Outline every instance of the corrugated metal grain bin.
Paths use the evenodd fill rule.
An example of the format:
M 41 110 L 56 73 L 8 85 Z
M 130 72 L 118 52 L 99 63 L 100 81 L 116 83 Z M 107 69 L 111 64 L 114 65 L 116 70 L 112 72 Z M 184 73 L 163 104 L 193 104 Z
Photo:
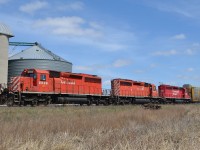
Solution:
M 21 52 L 14 55 L 9 58 L 8 67 L 8 79 L 9 81 L 11 76 L 12 77 L 19 76 L 25 68 L 32 68 L 46 70 L 52 70 L 66 72 L 72 72 L 72 63 L 67 61 L 48 50 L 44 48 L 40 45 L 36 45 L 24 50 L 21 51 Z

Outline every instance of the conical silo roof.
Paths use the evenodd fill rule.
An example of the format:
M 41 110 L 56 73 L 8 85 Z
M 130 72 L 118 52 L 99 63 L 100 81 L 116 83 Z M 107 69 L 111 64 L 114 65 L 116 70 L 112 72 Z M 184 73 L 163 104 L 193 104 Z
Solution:
M 13 37 L 14 36 L 11 31 L 9 27 L 3 23 L 0 22 L 0 34 L 1 34 L 5 35 L 9 37 Z
M 25 59 L 37 59 L 52 60 L 56 60 L 68 62 L 69 61 L 67 61 L 59 56 L 44 48 L 40 45 L 35 45 L 27 49 L 23 50 L 20 52 L 10 57 L 9 56 L 9 60 Z

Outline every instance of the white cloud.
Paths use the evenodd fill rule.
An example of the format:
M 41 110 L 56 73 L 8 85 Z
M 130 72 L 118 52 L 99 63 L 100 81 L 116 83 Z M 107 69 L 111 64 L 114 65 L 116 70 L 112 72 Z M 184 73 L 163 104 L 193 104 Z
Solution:
M 145 73 L 151 71 L 158 66 L 157 64 L 153 63 L 151 64 L 146 67 L 141 69 L 137 69 L 133 71 L 134 73 L 139 74 Z
M 84 3 L 83 3 L 79 1 L 75 2 L 66 4 L 61 4 L 63 5 L 58 6 L 58 10 L 83 10 L 84 8 Z
M 171 38 L 177 40 L 181 40 L 186 39 L 186 38 L 185 34 L 177 34 L 179 35 L 175 35 Z
M 178 51 L 176 50 L 171 50 L 167 51 L 158 51 L 152 54 L 155 56 L 169 56 L 178 54 Z
M 187 68 L 186 71 L 189 72 L 193 72 L 194 70 L 194 68 Z
M 185 50 L 185 54 L 188 55 L 195 55 L 197 52 L 198 54 L 198 52 L 200 48 L 200 44 L 198 43 L 193 43 L 191 47 Z
M 138 74 L 145 73 L 147 71 L 145 70 L 135 70 L 134 73 Z
M 90 26 L 96 29 L 102 29 L 103 27 L 96 22 L 90 22 L 90 24 L 89 22 Z
M 35 2 L 28 3 L 24 5 L 23 5 L 18 9 L 21 11 L 29 14 L 33 14 L 34 12 L 44 8 L 48 6 L 48 3 L 44 1 L 33 1 Z
M 191 82 L 189 81 L 194 81 L 194 84 L 193 86 L 197 85 L 195 86 L 200 86 L 198 85 L 200 81 L 200 79 L 199 75 L 195 75 L 190 73 L 190 75 L 177 75 L 177 78 L 183 80 L 185 85 L 187 83 L 189 82 L 187 81 Z
M 9 2 L 11 0 L 0 0 L 0 4 L 4 4 Z
M 114 63 L 110 65 L 106 64 L 108 65 L 99 64 L 95 64 L 86 66 L 83 66 L 77 65 L 73 67 L 75 69 L 73 70 L 80 71 L 93 71 L 104 70 L 109 68 L 109 69 L 114 67 L 117 68 L 124 67 L 129 65 L 133 62 L 130 60 L 123 59 L 119 59 L 115 61 L 114 62 Z
M 106 87 L 111 85 L 111 80 L 107 80 L 103 82 L 103 87 Z
M 122 67 L 124 67 L 129 65 L 133 62 L 131 60 L 123 59 L 120 59 L 116 60 L 113 64 L 113 66 L 117 68 Z
M 158 0 L 152 0 L 151 2 L 144 0 L 149 5 L 156 8 L 157 9 L 161 11 L 163 11 L 177 14 L 185 17 L 192 18 L 198 18 L 200 15 L 199 8 L 200 2 L 198 0 L 194 0 L 186 1 L 178 0 L 174 2 L 175 1 L 167 1 L 163 2 L 162 0 L 162 2 Z
M 193 43 L 192 46 L 195 47 L 200 47 L 200 43 Z
M 74 66 L 74 69 L 80 71 L 92 71 L 93 69 L 93 67 L 85 66 Z
M 193 49 L 187 49 L 185 52 L 185 54 L 190 55 L 194 55 L 195 54 L 195 50 Z
M 121 50 L 126 48 L 126 45 L 125 45 L 118 43 L 114 42 L 102 41 L 94 41 L 93 43 L 94 45 L 103 49 L 109 52 L 113 52 Z
M 174 0 L 169 1 L 151 0 L 152 1 L 146 0 L 142 0 L 146 2 L 146 4 L 157 9 L 161 11 L 167 12 L 184 17 L 191 19 L 193 19 L 199 21 L 200 13 L 199 9 L 200 3 L 200 1 L 198 0 L 180 0 L 172 1 Z
M 151 63 L 149 67 L 152 68 L 156 68 L 158 65 L 154 63 L 152 63 L 152 65 Z
M 110 65 L 106 65 L 96 64 L 92 64 L 94 65 L 83 66 L 77 65 L 73 67 L 76 71 L 96 71 L 105 69 L 110 67 Z
M 47 18 L 43 20 L 40 20 L 36 21 L 34 26 L 39 28 L 43 28 L 47 30 L 53 34 L 57 35 L 70 36 L 81 37 L 86 36 L 93 37 L 97 37 L 101 36 L 102 33 L 96 29 L 90 26 L 88 22 L 82 18 L 81 17 L 73 16 L 71 17 L 63 17 L 51 18 Z
M 104 51 L 110 52 L 130 49 L 130 44 L 128 43 L 132 43 L 131 44 L 135 42 L 135 36 L 130 32 L 119 30 L 112 28 L 107 27 L 109 26 L 102 25 L 92 21 L 88 21 L 81 17 L 75 16 L 63 16 L 65 17 L 46 18 L 42 20 L 37 20 L 33 23 L 34 31 L 40 31 L 40 33 L 43 33 L 48 35 L 59 36 L 60 39 L 74 43 L 78 44 L 89 45 Z

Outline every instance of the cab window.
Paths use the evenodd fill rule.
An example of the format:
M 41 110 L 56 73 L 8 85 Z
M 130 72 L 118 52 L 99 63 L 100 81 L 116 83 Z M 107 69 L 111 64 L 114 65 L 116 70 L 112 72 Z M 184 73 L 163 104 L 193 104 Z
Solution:
M 33 76 L 33 79 L 37 79 L 37 75 L 35 73 Z
M 155 87 L 154 85 L 153 90 L 156 91 L 156 86 Z
M 29 73 L 29 77 L 33 77 L 32 78 L 36 79 L 36 74 L 31 73 L 30 75 Z
M 46 75 L 42 74 L 41 76 L 40 74 L 40 81 L 46 81 Z

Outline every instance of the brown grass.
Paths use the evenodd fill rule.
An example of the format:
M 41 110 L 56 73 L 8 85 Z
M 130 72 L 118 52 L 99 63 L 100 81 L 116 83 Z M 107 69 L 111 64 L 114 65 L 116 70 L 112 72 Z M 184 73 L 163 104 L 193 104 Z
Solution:
M 15 108 L 0 108 L 0 149 L 4 150 L 8 149 L 13 150 L 21 149 L 20 150 L 64 150 L 72 149 L 83 150 L 87 149 L 91 150 L 122 149 L 126 150 L 133 149 L 139 150 L 152 149 L 170 150 L 175 149 L 185 150 L 192 149 L 199 149 L 200 145 L 200 105 L 166 105 L 160 110 L 145 110 L 138 106 L 122 106 L 94 107 L 72 107 L 74 106 L 57 108 L 45 107 L 37 107 L 33 108 L 29 107 Z

